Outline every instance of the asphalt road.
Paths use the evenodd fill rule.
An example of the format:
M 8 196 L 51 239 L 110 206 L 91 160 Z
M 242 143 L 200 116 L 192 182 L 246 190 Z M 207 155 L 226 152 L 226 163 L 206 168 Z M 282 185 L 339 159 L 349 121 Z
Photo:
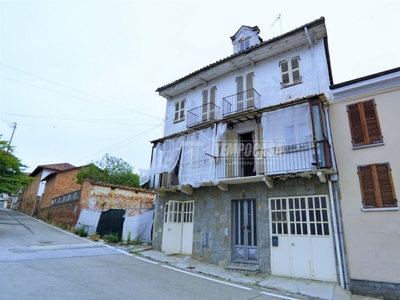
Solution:
M 0 209 L 0 300 L 47 299 L 170 299 L 176 300 L 181 299 L 290 299 L 294 298 L 270 296 L 263 291 L 254 287 L 243 286 L 181 270 L 162 264 L 147 260 L 103 244 L 88 241 L 15 211 Z

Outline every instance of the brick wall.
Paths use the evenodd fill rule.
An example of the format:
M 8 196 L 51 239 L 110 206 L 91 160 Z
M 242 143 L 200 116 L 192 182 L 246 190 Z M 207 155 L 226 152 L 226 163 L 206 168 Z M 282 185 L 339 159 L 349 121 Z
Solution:
M 53 176 L 47 180 L 45 189 L 41 203 L 41 208 L 49 207 L 53 198 L 75 191 L 81 188 L 80 184 L 77 184 L 75 177 L 80 169 L 73 169 L 58 173 Z
M 71 227 L 74 227 L 78 219 L 80 210 L 79 207 L 79 200 L 72 202 L 41 208 L 39 212 L 39 219 L 45 220 L 49 220 L 53 222 L 58 225 L 67 225 Z
M 35 203 L 40 182 L 40 179 L 42 175 L 42 171 L 41 171 L 34 177 L 35 179 L 25 188 L 24 188 L 20 199 L 18 205 L 18 211 L 19 211 L 30 216 L 32 215 L 35 207 Z

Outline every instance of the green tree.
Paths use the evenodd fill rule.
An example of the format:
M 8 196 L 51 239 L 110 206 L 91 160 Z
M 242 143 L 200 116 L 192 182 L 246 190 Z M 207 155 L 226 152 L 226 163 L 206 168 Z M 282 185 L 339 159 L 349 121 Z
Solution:
M 33 179 L 22 172 L 27 168 L 22 163 L 20 159 L 13 155 L 14 148 L 9 146 L 7 141 L 0 140 L 0 192 L 9 194 L 13 193 L 17 193 L 20 189 L 28 185 Z
M 103 182 L 120 185 L 132 187 L 140 187 L 139 175 L 134 173 L 132 167 L 128 163 L 124 161 L 120 158 L 113 157 L 108 154 L 104 154 L 106 155 L 100 160 L 92 163 L 88 165 L 81 168 L 76 177 L 77 179 L 77 183 L 82 184 L 84 178 L 89 178 L 94 181 L 98 181 Z

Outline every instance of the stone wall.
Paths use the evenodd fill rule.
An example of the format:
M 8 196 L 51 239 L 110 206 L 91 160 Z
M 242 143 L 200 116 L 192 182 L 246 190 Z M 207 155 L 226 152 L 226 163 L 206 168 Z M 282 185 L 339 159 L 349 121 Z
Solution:
M 391 300 L 400 300 L 400 284 L 398 283 L 383 282 L 363 280 L 354 279 L 350 279 L 350 288 L 351 292 L 355 294 L 376 297 L 380 299 Z
M 163 224 L 163 209 L 167 200 L 176 200 L 180 201 L 195 200 L 194 215 L 194 225 L 192 257 L 197 260 L 222 266 L 226 266 L 231 257 L 231 199 L 256 199 L 257 212 L 256 213 L 257 223 L 259 264 L 261 273 L 270 273 L 270 236 L 268 202 L 268 197 L 280 197 L 310 195 L 325 194 L 329 192 L 327 183 L 321 183 L 317 176 L 310 179 L 302 178 L 296 178 L 284 180 L 274 180 L 274 189 L 269 189 L 263 182 L 229 185 L 228 191 L 223 191 L 216 187 L 202 187 L 197 189 L 193 189 L 193 195 L 187 195 L 180 192 L 172 193 L 167 193 L 165 197 L 157 196 L 154 226 L 153 247 L 161 251 Z M 203 237 L 209 239 L 206 247 L 204 247 Z

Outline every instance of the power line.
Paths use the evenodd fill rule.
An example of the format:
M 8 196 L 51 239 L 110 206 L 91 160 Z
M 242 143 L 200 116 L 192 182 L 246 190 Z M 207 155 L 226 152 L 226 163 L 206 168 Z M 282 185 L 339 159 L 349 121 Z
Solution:
M 82 94 L 97 99 L 115 106 L 117 106 L 124 109 L 128 109 L 139 114 L 140 114 L 153 118 L 161 120 L 163 120 L 164 119 L 160 118 L 144 113 L 141 112 L 128 107 L 117 104 L 99 97 L 78 90 L 64 85 L 56 82 L 36 75 L 16 68 L 5 64 L 0 62 L 0 66 L 1 65 L 6 67 L 17 71 L 40 79 L 51 83 L 62 87 Z M 38 87 L 30 84 L 6 77 L 2 76 L 0 76 L 0 77 L 15 81 L 21 83 L 33 86 L 39 88 L 47 90 L 53 92 L 76 98 L 78 97 L 76 97 L 61 93 L 49 90 L 45 88 Z
M 158 125 L 150 124 L 141 124 L 129 123 L 119 122 L 115 122 L 100 120 L 81 119 L 75 118 L 59 117 L 39 116 L 35 115 L 17 114 L 7 113 L 3 113 L 3 115 L 7 115 L 23 117 L 36 118 L 50 119 L 61 120 L 67 120 L 85 122 L 104 123 L 114 124 L 131 125 L 152 126 L 156 126 Z
M 75 161 L 76 162 L 82 161 L 83 160 L 89 157 L 91 157 L 97 154 L 105 151 L 118 145 L 123 144 L 123 145 L 108 152 L 113 152 L 129 144 L 138 138 L 159 127 L 163 125 L 164 124 L 163 122 L 158 125 L 157 125 L 150 129 L 138 134 L 131 137 L 108 147 L 101 150 L 97 152 L 84 157 L 80 159 Z

